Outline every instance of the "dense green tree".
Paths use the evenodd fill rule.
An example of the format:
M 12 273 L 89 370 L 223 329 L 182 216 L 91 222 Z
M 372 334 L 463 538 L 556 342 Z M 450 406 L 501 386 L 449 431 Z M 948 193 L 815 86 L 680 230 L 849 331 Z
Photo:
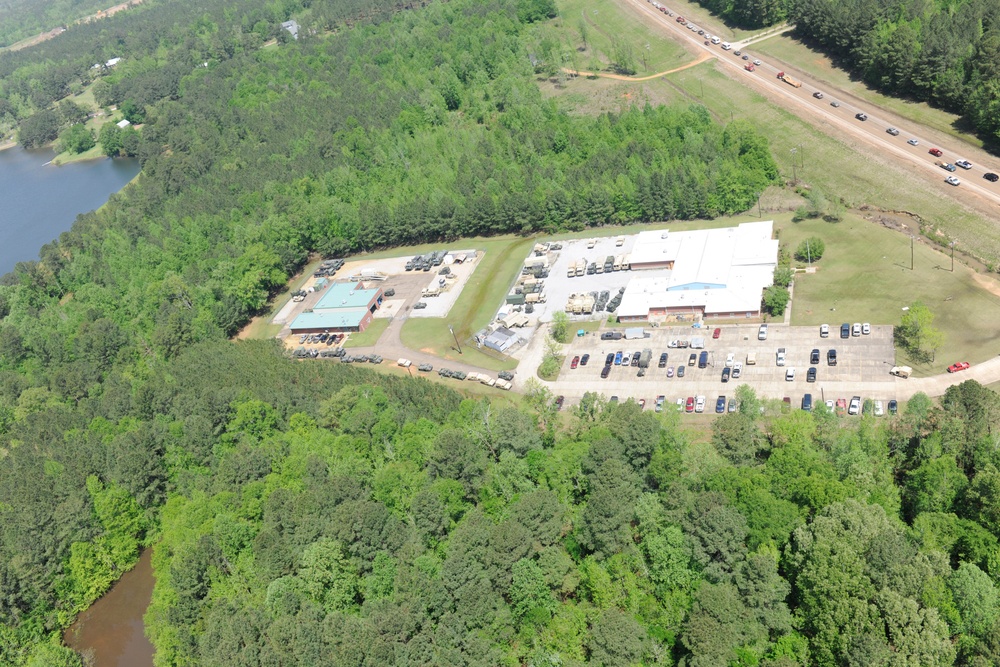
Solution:
M 82 124 L 76 124 L 70 126 L 59 134 L 59 144 L 62 150 L 71 153 L 78 154 L 93 148 L 96 143 L 93 132 L 87 128 Z

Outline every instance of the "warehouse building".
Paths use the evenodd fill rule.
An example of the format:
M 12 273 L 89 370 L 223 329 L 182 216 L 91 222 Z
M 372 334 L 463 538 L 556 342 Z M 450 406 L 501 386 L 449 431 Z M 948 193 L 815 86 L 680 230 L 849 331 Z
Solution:
M 371 322 L 383 299 L 381 288 L 363 289 L 360 283 L 341 282 L 332 284 L 311 311 L 300 314 L 292 323 L 290 327 L 293 334 L 332 332 L 344 333 L 364 331 Z
M 632 271 L 658 270 L 658 276 L 646 278 L 636 276 L 629 281 L 617 312 L 620 322 L 654 321 L 690 321 L 716 317 L 753 317 L 760 314 L 762 291 L 772 284 L 778 256 L 778 240 L 773 239 L 773 221 L 742 223 L 736 227 L 681 232 L 655 231 L 639 233 L 631 255 Z

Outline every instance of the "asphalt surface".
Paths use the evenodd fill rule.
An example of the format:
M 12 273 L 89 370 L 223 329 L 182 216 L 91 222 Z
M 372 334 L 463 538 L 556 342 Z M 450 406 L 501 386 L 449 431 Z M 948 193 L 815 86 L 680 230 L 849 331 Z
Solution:
M 900 120 L 886 120 L 894 114 L 855 99 L 848 93 L 817 82 L 800 72 L 781 64 L 771 64 L 766 58 L 754 54 L 750 46 L 748 62 L 734 55 L 734 51 L 742 51 L 744 41 L 732 42 L 732 50 L 726 51 L 719 45 L 705 45 L 706 38 L 676 22 L 678 10 L 665 4 L 676 15 L 672 17 L 662 13 L 645 0 L 620 0 L 644 16 L 648 22 L 659 26 L 695 53 L 709 52 L 725 67 L 740 74 L 746 84 L 761 92 L 786 109 L 814 123 L 820 121 L 857 140 L 864 142 L 883 155 L 889 155 L 913 165 L 914 172 L 935 185 L 941 193 L 969 204 L 967 197 L 978 197 L 981 202 L 994 207 L 1000 206 L 1000 183 L 992 183 L 982 178 L 986 172 L 1000 173 L 1000 163 L 978 151 L 971 170 L 959 169 L 953 174 L 961 180 L 961 186 L 946 185 L 945 178 L 950 174 L 935 164 L 938 159 L 952 164 L 972 152 L 968 147 L 956 148 L 946 143 L 933 143 L 928 137 L 929 133 L 913 123 L 908 125 Z M 804 84 L 796 89 L 776 76 L 780 70 Z M 753 72 L 747 72 L 743 65 L 759 58 L 763 63 Z M 939 148 L 944 153 L 940 158 L 928 153 L 929 148 Z M 901 133 L 895 137 L 886 133 L 888 127 L 896 127 Z M 856 113 L 865 113 L 869 117 L 865 122 L 855 119 Z M 918 146 L 907 145 L 907 139 L 917 139 Z M 821 100 L 812 96 L 817 91 L 825 94 Z M 697 24 L 698 28 L 711 32 L 708 26 Z M 840 107 L 830 106 L 833 101 L 840 102 Z M 756 38 L 750 37 L 745 41 L 752 42 Z

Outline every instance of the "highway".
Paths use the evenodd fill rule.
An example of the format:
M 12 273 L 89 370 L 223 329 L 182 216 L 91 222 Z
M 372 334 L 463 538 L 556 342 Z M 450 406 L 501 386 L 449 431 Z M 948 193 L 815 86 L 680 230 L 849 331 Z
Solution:
M 894 156 L 914 166 L 914 172 L 939 185 L 941 193 L 968 204 L 968 195 L 974 195 L 991 207 L 1000 207 L 1000 183 L 993 183 L 982 177 L 989 172 L 1000 174 L 1000 160 L 993 159 L 984 165 L 974 162 L 971 169 L 958 168 L 953 174 L 936 165 L 937 160 L 953 164 L 967 156 L 947 145 L 931 143 L 919 130 L 885 120 L 881 110 L 872 106 L 859 106 L 849 94 L 815 82 L 801 72 L 768 64 L 766 57 L 742 50 L 745 42 L 732 42 L 732 50 L 726 51 L 719 45 L 712 44 L 708 35 L 697 35 L 698 28 L 711 32 L 705 25 L 699 25 L 693 30 L 677 22 L 677 10 L 662 2 L 657 3 L 675 15 L 663 14 L 648 0 L 622 0 L 668 32 L 673 38 L 685 43 L 695 52 L 709 52 L 725 67 L 730 68 L 746 79 L 746 83 L 797 115 L 810 115 L 809 121 L 821 120 L 848 135 L 871 146 L 881 154 Z M 802 83 L 801 88 L 795 88 L 776 76 L 781 69 Z M 745 71 L 744 65 L 758 59 L 763 62 L 753 72 Z M 954 174 L 962 183 L 958 186 L 946 185 L 945 178 Z M 927 152 L 932 148 L 939 148 L 944 154 L 938 157 Z M 895 126 L 900 134 L 894 137 L 885 131 Z M 857 113 L 867 114 L 867 121 L 855 119 Z M 749 62 L 734 54 L 738 51 L 749 56 Z M 919 143 L 915 146 L 906 143 L 911 138 Z M 821 100 L 812 95 L 818 92 L 824 93 Z

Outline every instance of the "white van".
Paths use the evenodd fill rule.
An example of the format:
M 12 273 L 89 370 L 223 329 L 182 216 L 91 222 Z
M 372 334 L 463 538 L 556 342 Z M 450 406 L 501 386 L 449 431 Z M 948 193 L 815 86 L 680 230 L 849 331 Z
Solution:
M 712 36 L 711 40 L 712 44 L 719 44 L 721 40 L 720 39 L 718 36 Z
M 752 351 L 747 354 L 746 361 L 746 365 L 756 365 L 756 353 Z
M 730 50 L 732 49 L 732 45 L 728 42 L 723 42 L 720 47 L 724 50 Z

